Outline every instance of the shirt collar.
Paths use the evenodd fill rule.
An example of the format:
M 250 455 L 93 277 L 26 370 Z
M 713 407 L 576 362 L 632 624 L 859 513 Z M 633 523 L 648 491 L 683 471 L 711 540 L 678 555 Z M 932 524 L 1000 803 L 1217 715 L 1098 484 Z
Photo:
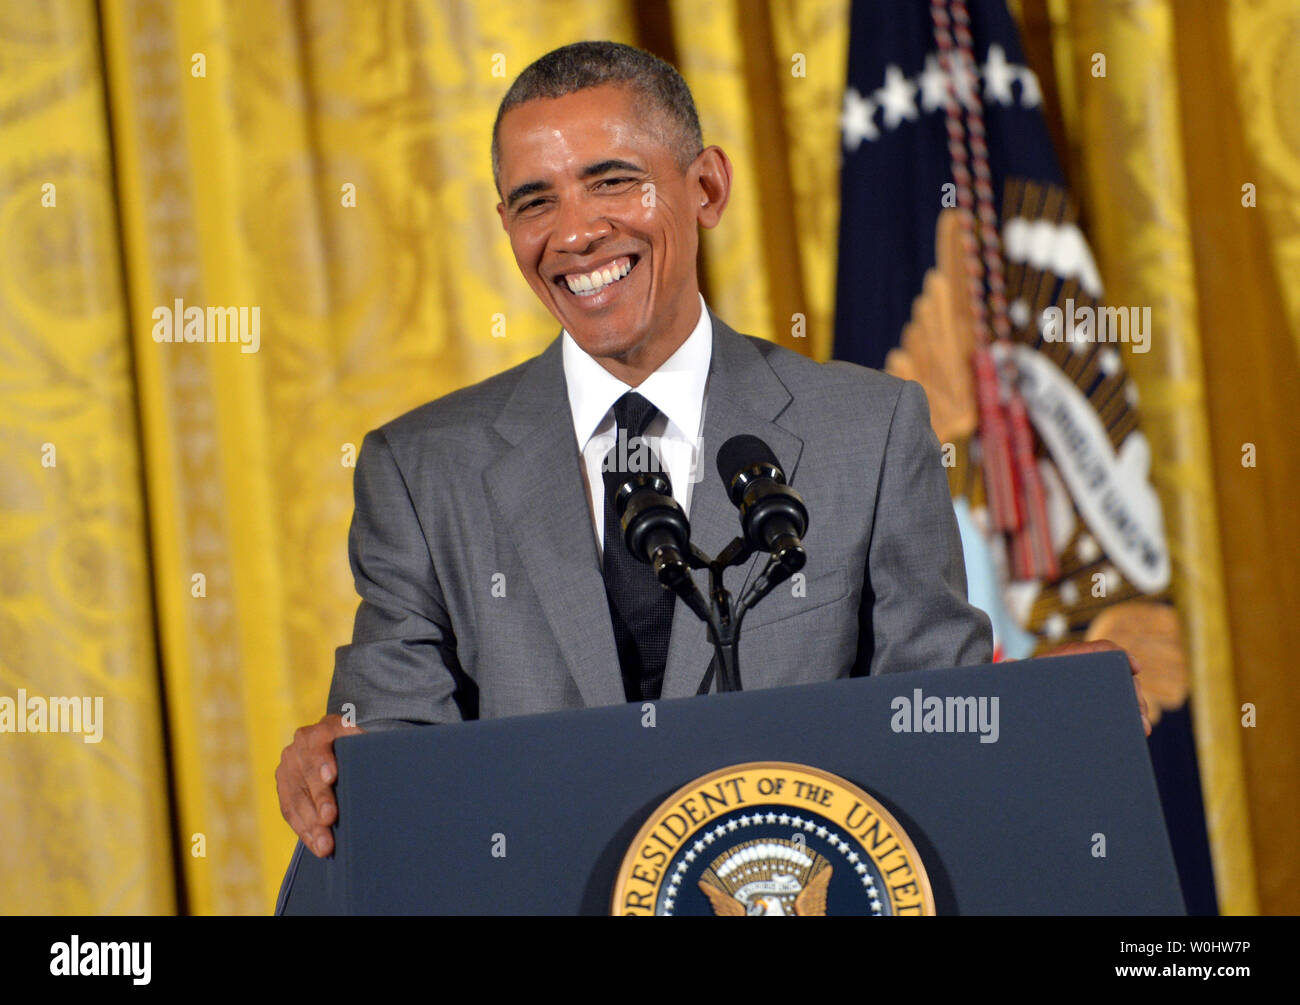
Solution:
M 686 436 L 694 439 L 699 435 L 704 395 L 712 353 L 712 325 L 708 308 L 700 295 L 700 318 L 692 332 L 675 353 L 635 389 L 661 412 Z M 566 329 L 562 334 L 562 357 L 568 395 L 578 447 L 581 451 L 599 428 L 615 402 L 632 388 L 614 376 L 578 346 Z

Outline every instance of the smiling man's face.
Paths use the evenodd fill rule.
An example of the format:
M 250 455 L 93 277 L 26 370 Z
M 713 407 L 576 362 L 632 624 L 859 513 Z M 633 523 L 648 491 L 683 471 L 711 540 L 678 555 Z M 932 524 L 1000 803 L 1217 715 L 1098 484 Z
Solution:
M 499 131 L 500 215 L 521 272 L 541 301 L 584 350 L 618 378 L 635 386 L 665 361 L 686 339 L 700 317 L 697 272 L 698 226 L 712 227 L 719 221 L 729 193 L 732 166 L 719 148 L 706 148 L 683 172 L 647 111 L 647 99 L 627 87 L 610 83 L 554 99 L 539 99 L 514 107 L 502 117 Z

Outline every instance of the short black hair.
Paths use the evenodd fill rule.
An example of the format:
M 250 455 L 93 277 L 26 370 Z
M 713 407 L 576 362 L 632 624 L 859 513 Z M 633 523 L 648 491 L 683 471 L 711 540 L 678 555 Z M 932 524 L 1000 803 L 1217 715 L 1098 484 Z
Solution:
M 502 117 L 511 109 L 532 100 L 559 98 L 581 90 L 607 84 L 622 84 L 639 92 L 661 119 L 660 130 L 664 144 L 673 150 L 678 167 L 684 170 L 703 149 L 702 133 L 693 97 L 685 81 L 672 65 L 648 52 L 623 44 L 610 41 L 585 41 L 570 44 L 547 53 L 524 69 L 512 84 L 501 101 L 493 128 L 492 145 L 492 172 L 499 191 L 500 144 L 499 130 Z

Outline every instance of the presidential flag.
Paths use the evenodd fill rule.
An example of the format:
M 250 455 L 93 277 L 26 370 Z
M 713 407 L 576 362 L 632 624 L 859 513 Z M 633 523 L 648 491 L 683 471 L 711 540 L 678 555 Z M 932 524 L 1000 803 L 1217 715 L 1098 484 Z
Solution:
M 848 77 L 842 109 L 842 204 L 834 355 L 921 382 L 928 396 L 963 540 L 970 599 L 988 613 L 994 626 L 995 658 L 1025 658 L 1071 640 L 1109 638 L 1129 651 L 1139 666 L 1153 721 L 1152 756 L 1188 910 L 1200 914 L 1217 912 L 1190 714 L 1185 648 L 1169 592 L 1170 560 L 1160 503 L 1150 481 L 1150 448 L 1140 429 L 1138 391 L 1127 375 L 1121 347 L 1142 352 L 1151 335 L 1150 307 L 1110 305 L 1048 137 L 1038 80 L 1025 61 L 1014 22 L 1002 0 L 921 0 L 886 4 L 861 0 L 852 4 Z

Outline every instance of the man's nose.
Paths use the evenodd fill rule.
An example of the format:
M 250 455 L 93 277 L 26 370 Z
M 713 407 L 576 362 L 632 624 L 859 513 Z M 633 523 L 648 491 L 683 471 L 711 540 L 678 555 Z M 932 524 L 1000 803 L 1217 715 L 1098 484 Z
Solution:
M 612 225 L 602 213 L 594 200 L 580 197 L 563 201 L 560 206 L 554 236 L 556 245 L 562 250 L 582 253 L 594 243 L 612 232 Z

